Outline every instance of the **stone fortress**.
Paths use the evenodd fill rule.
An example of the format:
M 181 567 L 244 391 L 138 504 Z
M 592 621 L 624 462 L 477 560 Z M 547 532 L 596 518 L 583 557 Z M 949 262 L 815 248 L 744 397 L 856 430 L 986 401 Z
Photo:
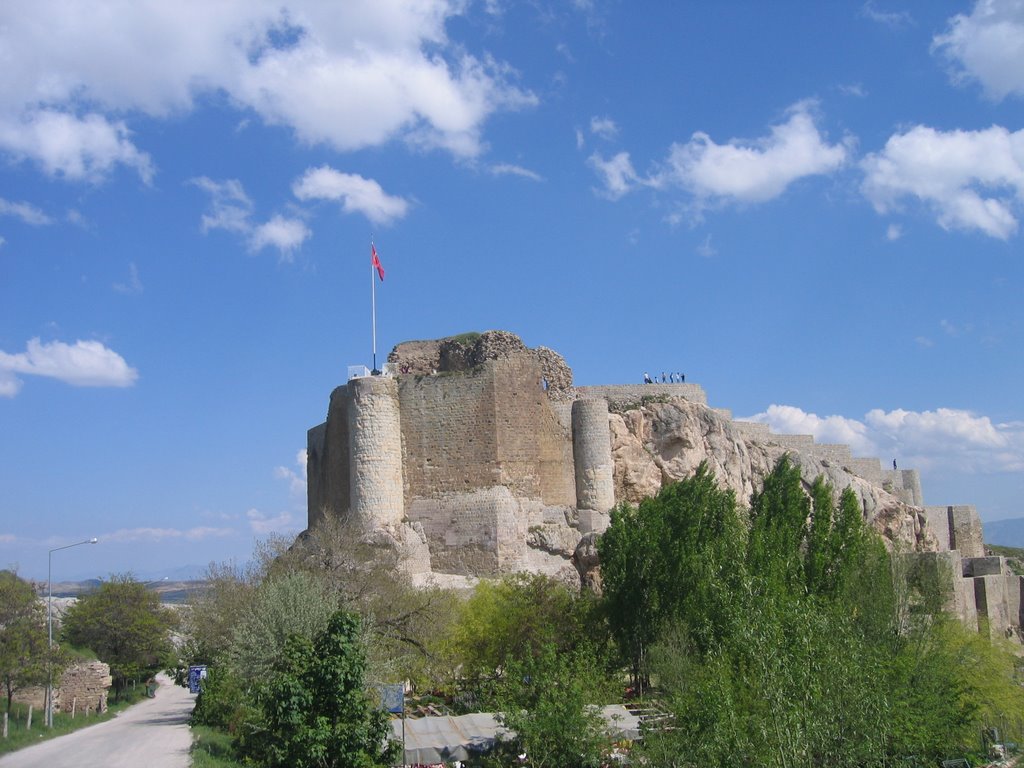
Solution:
M 621 500 L 635 503 L 658 492 L 663 483 L 685 478 L 704 460 L 743 506 L 781 455 L 788 453 L 808 484 L 821 474 L 839 490 L 853 488 L 868 520 L 893 546 L 952 579 L 949 607 L 966 623 L 994 636 L 1021 637 L 1023 577 L 1012 575 L 1003 558 L 985 556 L 980 519 L 972 506 L 926 506 L 917 470 L 884 470 L 879 459 L 853 457 L 848 446 L 816 443 L 812 436 L 772 434 L 767 425 L 733 420 L 729 410 L 709 408 L 703 388 L 693 383 L 573 387 L 572 371 L 558 352 L 542 347 L 528 349 L 514 333 L 491 331 L 436 340 L 400 343 L 391 353 L 383 376 L 356 376 L 332 392 L 326 421 L 307 432 L 308 527 L 330 518 L 355 524 L 371 541 L 392 547 L 415 583 L 464 584 L 477 577 L 525 571 L 546 573 L 576 585 L 593 585 L 597 577 L 595 537 L 608 527 L 610 509 Z

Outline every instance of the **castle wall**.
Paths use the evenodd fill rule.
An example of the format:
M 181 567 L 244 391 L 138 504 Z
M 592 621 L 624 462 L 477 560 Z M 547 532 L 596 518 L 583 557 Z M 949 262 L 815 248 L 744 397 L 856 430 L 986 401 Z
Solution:
M 351 505 L 349 457 L 350 452 L 349 437 L 348 408 L 350 393 L 347 386 L 339 386 L 331 394 L 326 422 L 307 431 L 307 509 L 308 525 L 312 526 L 326 514 L 341 515 L 348 513 Z
M 934 506 L 923 506 L 923 512 L 928 522 L 928 526 L 937 539 L 940 551 L 944 551 L 952 549 L 949 522 L 948 506 Z
M 576 493 L 576 508 L 607 513 L 615 504 L 614 491 L 614 467 L 611 452 L 611 437 L 607 402 L 601 399 L 582 399 L 574 402 L 572 409 L 572 427 Z
M 702 387 L 696 384 L 683 383 L 659 384 L 615 385 L 585 386 L 576 388 L 581 397 L 606 399 L 612 409 L 633 403 L 639 403 L 644 397 L 657 397 L 680 398 L 703 405 L 707 406 L 707 397 Z
M 902 487 L 909 493 L 912 500 L 909 503 L 915 506 L 924 506 L 924 502 L 920 476 L 918 470 L 911 469 L 907 470 L 900 470 L 902 477 Z
M 985 557 L 981 521 L 974 507 L 969 505 L 948 506 L 948 516 L 950 535 L 950 548 L 959 550 L 963 557 Z
M 497 466 L 497 433 L 495 428 L 494 377 L 483 367 L 462 373 L 401 377 L 398 382 L 406 465 L 406 495 L 410 500 L 465 492 L 500 484 Z
M 516 496 L 541 500 L 547 505 L 575 506 L 576 500 L 576 487 L 573 470 L 572 437 L 559 421 L 542 386 L 540 365 L 532 355 L 517 355 L 495 360 L 487 364 L 494 378 L 494 423 L 500 484 L 510 488 Z
M 373 376 L 354 379 L 349 382 L 348 426 L 350 451 L 349 478 L 351 493 L 351 512 L 356 520 L 370 527 L 389 525 L 398 526 L 405 516 L 401 423 L 397 384 L 393 378 Z

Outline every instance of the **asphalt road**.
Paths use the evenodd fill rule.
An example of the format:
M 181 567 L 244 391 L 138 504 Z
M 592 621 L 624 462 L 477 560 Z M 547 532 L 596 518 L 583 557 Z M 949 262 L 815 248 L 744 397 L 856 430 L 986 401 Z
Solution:
M 187 723 L 196 698 L 185 689 L 176 685 L 166 676 L 160 674 L 155 698 L 145 700 L 112 719 L 13 753 L 0 759 L 0 768 L 141 768 L 188 768 L 191 733 Z

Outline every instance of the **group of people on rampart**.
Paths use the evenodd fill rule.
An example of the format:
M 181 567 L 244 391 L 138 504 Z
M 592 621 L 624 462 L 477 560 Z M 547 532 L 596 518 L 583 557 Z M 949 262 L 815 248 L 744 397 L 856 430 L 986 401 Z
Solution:
M 671 372 L 667 373 L 663 371 L 660 376 L 660 383 L 685 383 L 685 374 L 678 372 Z M 650 384 L 659 383 L 658 381 L 657 374 L 653 379 L 646 370 L 643 375 L 643 380 L 644 384 Z

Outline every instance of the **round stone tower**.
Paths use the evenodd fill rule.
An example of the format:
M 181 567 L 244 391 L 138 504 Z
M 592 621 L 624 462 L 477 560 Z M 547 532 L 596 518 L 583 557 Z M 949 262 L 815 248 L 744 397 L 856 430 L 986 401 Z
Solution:
M 577 505 L 581 518 L 581 529 L 603 531 L 607 526 L 607 514 L 614 505 L 614 486 L 608 404 L 606 400 L 597 398 L 586 398 L 573 401 L 571 416 Z M 586 515 L 585 511 L 595 512 L 599 515 Z
M 399 525 L 405 516 L 404 497 L 401 424 L 397 382 L 391 377 L 371 376 L 349 380 L 350 398 L 348 412 L 350 451 L 349 469 L 350 473 L 351 515 L 367 528 Z

